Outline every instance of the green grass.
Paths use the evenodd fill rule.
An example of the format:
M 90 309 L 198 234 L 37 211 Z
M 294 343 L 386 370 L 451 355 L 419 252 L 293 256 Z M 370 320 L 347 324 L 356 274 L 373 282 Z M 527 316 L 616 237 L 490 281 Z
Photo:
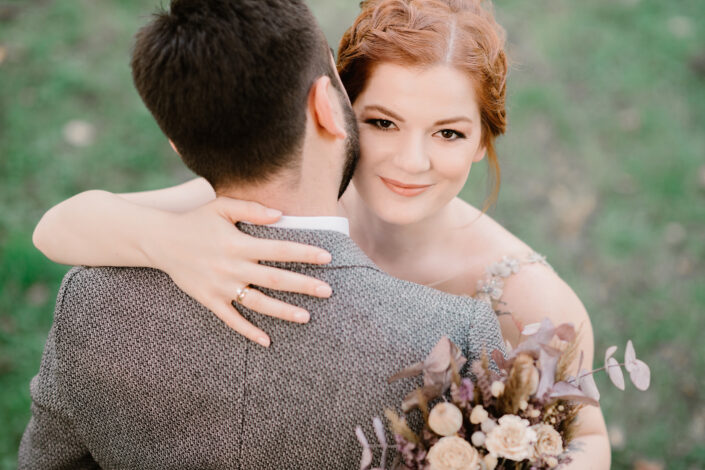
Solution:
M 670 469 L 705 468 L 705 409 L 704 390 L 705 346 L 700 337 L 705 328 L 705 186 L 697 177 L 705 162 L 705 74 L 692 64 L 705 54 L 705 3 L 693 1 L 625 0 L 592 0 L 586 3 L 563 0 L 498 0 L 497 14 L 507 31 L 514 65 L 509 82 L 510 131 L 498 142 L 503 181 L 500 199 L 491 215 L 547 257 L 585 303 L 595 328 L 597 360 L 608 345 L 617 344 L 622 352 L 627 339 L 633 339 L 638 355 L 652 366 L 652 388 L 645 393 L 615 390 L 604 377 L 598 378 L 607 425 L 624 433 L 625 443 L 613 450 L 613 468 L 628 469 L 640 457 L 660 461 Z M 25 2 L 0 2 L 0 47 L 7 52 L 0 68 L 0 334 L 0 469 L 14 468 L 19 440 L 29 417 L 29 380 L 36 373 L 51 320 L 55 293 L 66 267 L 54 265 L 31 246 L 31 231 L 44 210 L 72 194 L 90 188 L 124 191 L 157 187 L 183 181 L 190 175 L 171 151 L 132 87 L 128 65 L 131 37 L 152 10 L 152 3 L 134 0 L 108 3 L 84 0 Z M 353 19 L 358 1 L 316 1 L 312 3 L 333 45 Z M 85 147 L 70 146 L 61 135 L 65 124 L 79 118 L 95 127 L 95 143 Z M 463 196 L 481 206 L 485 191 L 485 169 L 475 166 Z

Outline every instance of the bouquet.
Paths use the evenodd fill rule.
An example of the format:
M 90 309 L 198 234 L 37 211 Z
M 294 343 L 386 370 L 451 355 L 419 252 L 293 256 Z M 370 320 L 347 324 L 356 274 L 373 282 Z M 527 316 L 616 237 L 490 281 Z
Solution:
M 472 377 L 461 377 L 459 371 L 466 362 L 458 347 L 444 336 L 425 360 L 401 371 L 390 378 L 389 382 L 423 374 L 423 386 L 409 393 L 402 402 L 402 411 L 406 414 L 419 409 L 424 420 L 421 432 L 414 432 L 405 418 L 388 409 L 385 413 L 395 437 L 397 454 L 392 468 L 396 470 L 459 470 L 540 469 L 553 468 L 571 461 L 567 448 L 573 438 L 576 416 L 583 406 L 598 406 L 599 394 L 593 378 L 594 373 L 605 369 L 614 385 L 624 391 L 625 382 L 621 367 L 625 368 L 638 390 L 646 390 L 650 383 L 650 371 L 647 365 L 637 358 L 631 340 L 627 344 L 624 363 L 620 364 L 613 356 L 617 349 L 615 345 L 606 350 L 604 367 L 591 371 L 582 370 L 583 355 L 581 351 L 577 375 L 570 375 L 569 368 L 577 356 L 578 335 L 572 324 L 562 324 L 556 327 L 547 318 L 541 323 L 529 325 L 521 332 L 526 338 L 505 357 L 498 349 L 490 354 L 497 368 L 492 365 L 486 352 L 470 366 Z M 372 463 L 372 450 L 359 425 L 355 433 L 363 448 L 361 470 L 368 470 Z M 381 419 L 374 418 L 374 430 L 382 449 L 382 465 L 372 470 L 385 470 L 387 443 Z

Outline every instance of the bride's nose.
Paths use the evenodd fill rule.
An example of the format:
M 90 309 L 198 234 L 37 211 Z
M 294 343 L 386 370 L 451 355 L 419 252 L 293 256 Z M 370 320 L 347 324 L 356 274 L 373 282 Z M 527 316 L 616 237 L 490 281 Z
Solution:
M 423 136 L 411 136 L 402 141 L 399 149 L 395 154 L 394 162 L 397 167 L 410 174 L 417 173 L 421 173 L 427 171 L 431 168 L 430 159 L 424 141 Z

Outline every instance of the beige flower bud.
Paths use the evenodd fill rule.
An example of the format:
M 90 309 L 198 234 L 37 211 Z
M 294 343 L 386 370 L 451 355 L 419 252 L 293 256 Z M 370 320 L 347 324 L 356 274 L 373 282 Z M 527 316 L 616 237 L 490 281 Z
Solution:
M 545 461 L 549 468 L 553 468 L 557 466 L 558 465 L 558 461 L 557 458 L 553 457 L 550 457 L 545 460 Z
M 442 438 L 434 445 L 430 449 L 427 456 L 427 461 L 430 466 L 430 470 L 479 470 L 480 466 L 481 456 L 475 448 L 465 440 L 456 436 L 447 436 Z
M 482 431 L 486 433 L 486 434 L 492 431 L 497 425 L 497 423 L 493 420 L 489 418 L 487 419 L 486 419 L 482 422 L 481 427 Z
M 539 409 L 533 409 L 528 412 L 528 416 L 532 418 L 537 418 L 540 416 L 541 412 Z
M 480 447 L 484 446 L 484 443 L 486 439 L 486 435 L 482 432 L 481 431 L 477 431 L 472 434 L 471 439 L 472 444 L 476 447 Z
M 453 435 L 459 431 L 462 426 L 463 419 L 461 410 L 451 403 L 438 403 L 430 412 L 428 420 L 428 424 L 432 431 L 441 436 L 448 436 Z
M 496 381 L 492 383 L 491 388 L 491 394 L 495 397 L 499 397 L 504 391 L 505 387 L 504 383 L 499 381 Z
M 487 468 L 487 470 L 493 470 L 496 468 L 498 461 L 497 457 L 491 454 L 487 454 L 484 458 L 484 462 Z
M 488 418 L 488 412 L 484 409 L 482 405 L 476 405 L 471 412 L 470 421 L 473 424 L 480 424 Z
M 528 402 L 525 400 L 521 400 L 519 403 L 519 409 L 523 411 L 527 409 L 528 407 Z

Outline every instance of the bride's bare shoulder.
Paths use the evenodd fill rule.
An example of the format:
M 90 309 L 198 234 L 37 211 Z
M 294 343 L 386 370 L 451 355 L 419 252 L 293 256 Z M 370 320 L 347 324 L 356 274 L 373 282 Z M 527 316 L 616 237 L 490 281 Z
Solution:
M 526 243 L 513 234 L 490 216 L 467 204 L 463 209 L 475 221 L 467 228 L 467 236 L 470 241 L 467 245 L 468 254 L 478 261 L 470 281 L 478 282 L 488 277 L 488 269 L 507 259 L 518 262 L 509 275 L 501 277 L 501 297 L 498 310 L 510 312 L 520 325 L 539 322 L 544 318 L 549 318 L 555 324 L 571 322 L 578 326 L 583 325 L 585 338 L 592 340 L 592 330 L 586 309 L 574 291 L 547 262 L 541 262 L 542 258 Z

